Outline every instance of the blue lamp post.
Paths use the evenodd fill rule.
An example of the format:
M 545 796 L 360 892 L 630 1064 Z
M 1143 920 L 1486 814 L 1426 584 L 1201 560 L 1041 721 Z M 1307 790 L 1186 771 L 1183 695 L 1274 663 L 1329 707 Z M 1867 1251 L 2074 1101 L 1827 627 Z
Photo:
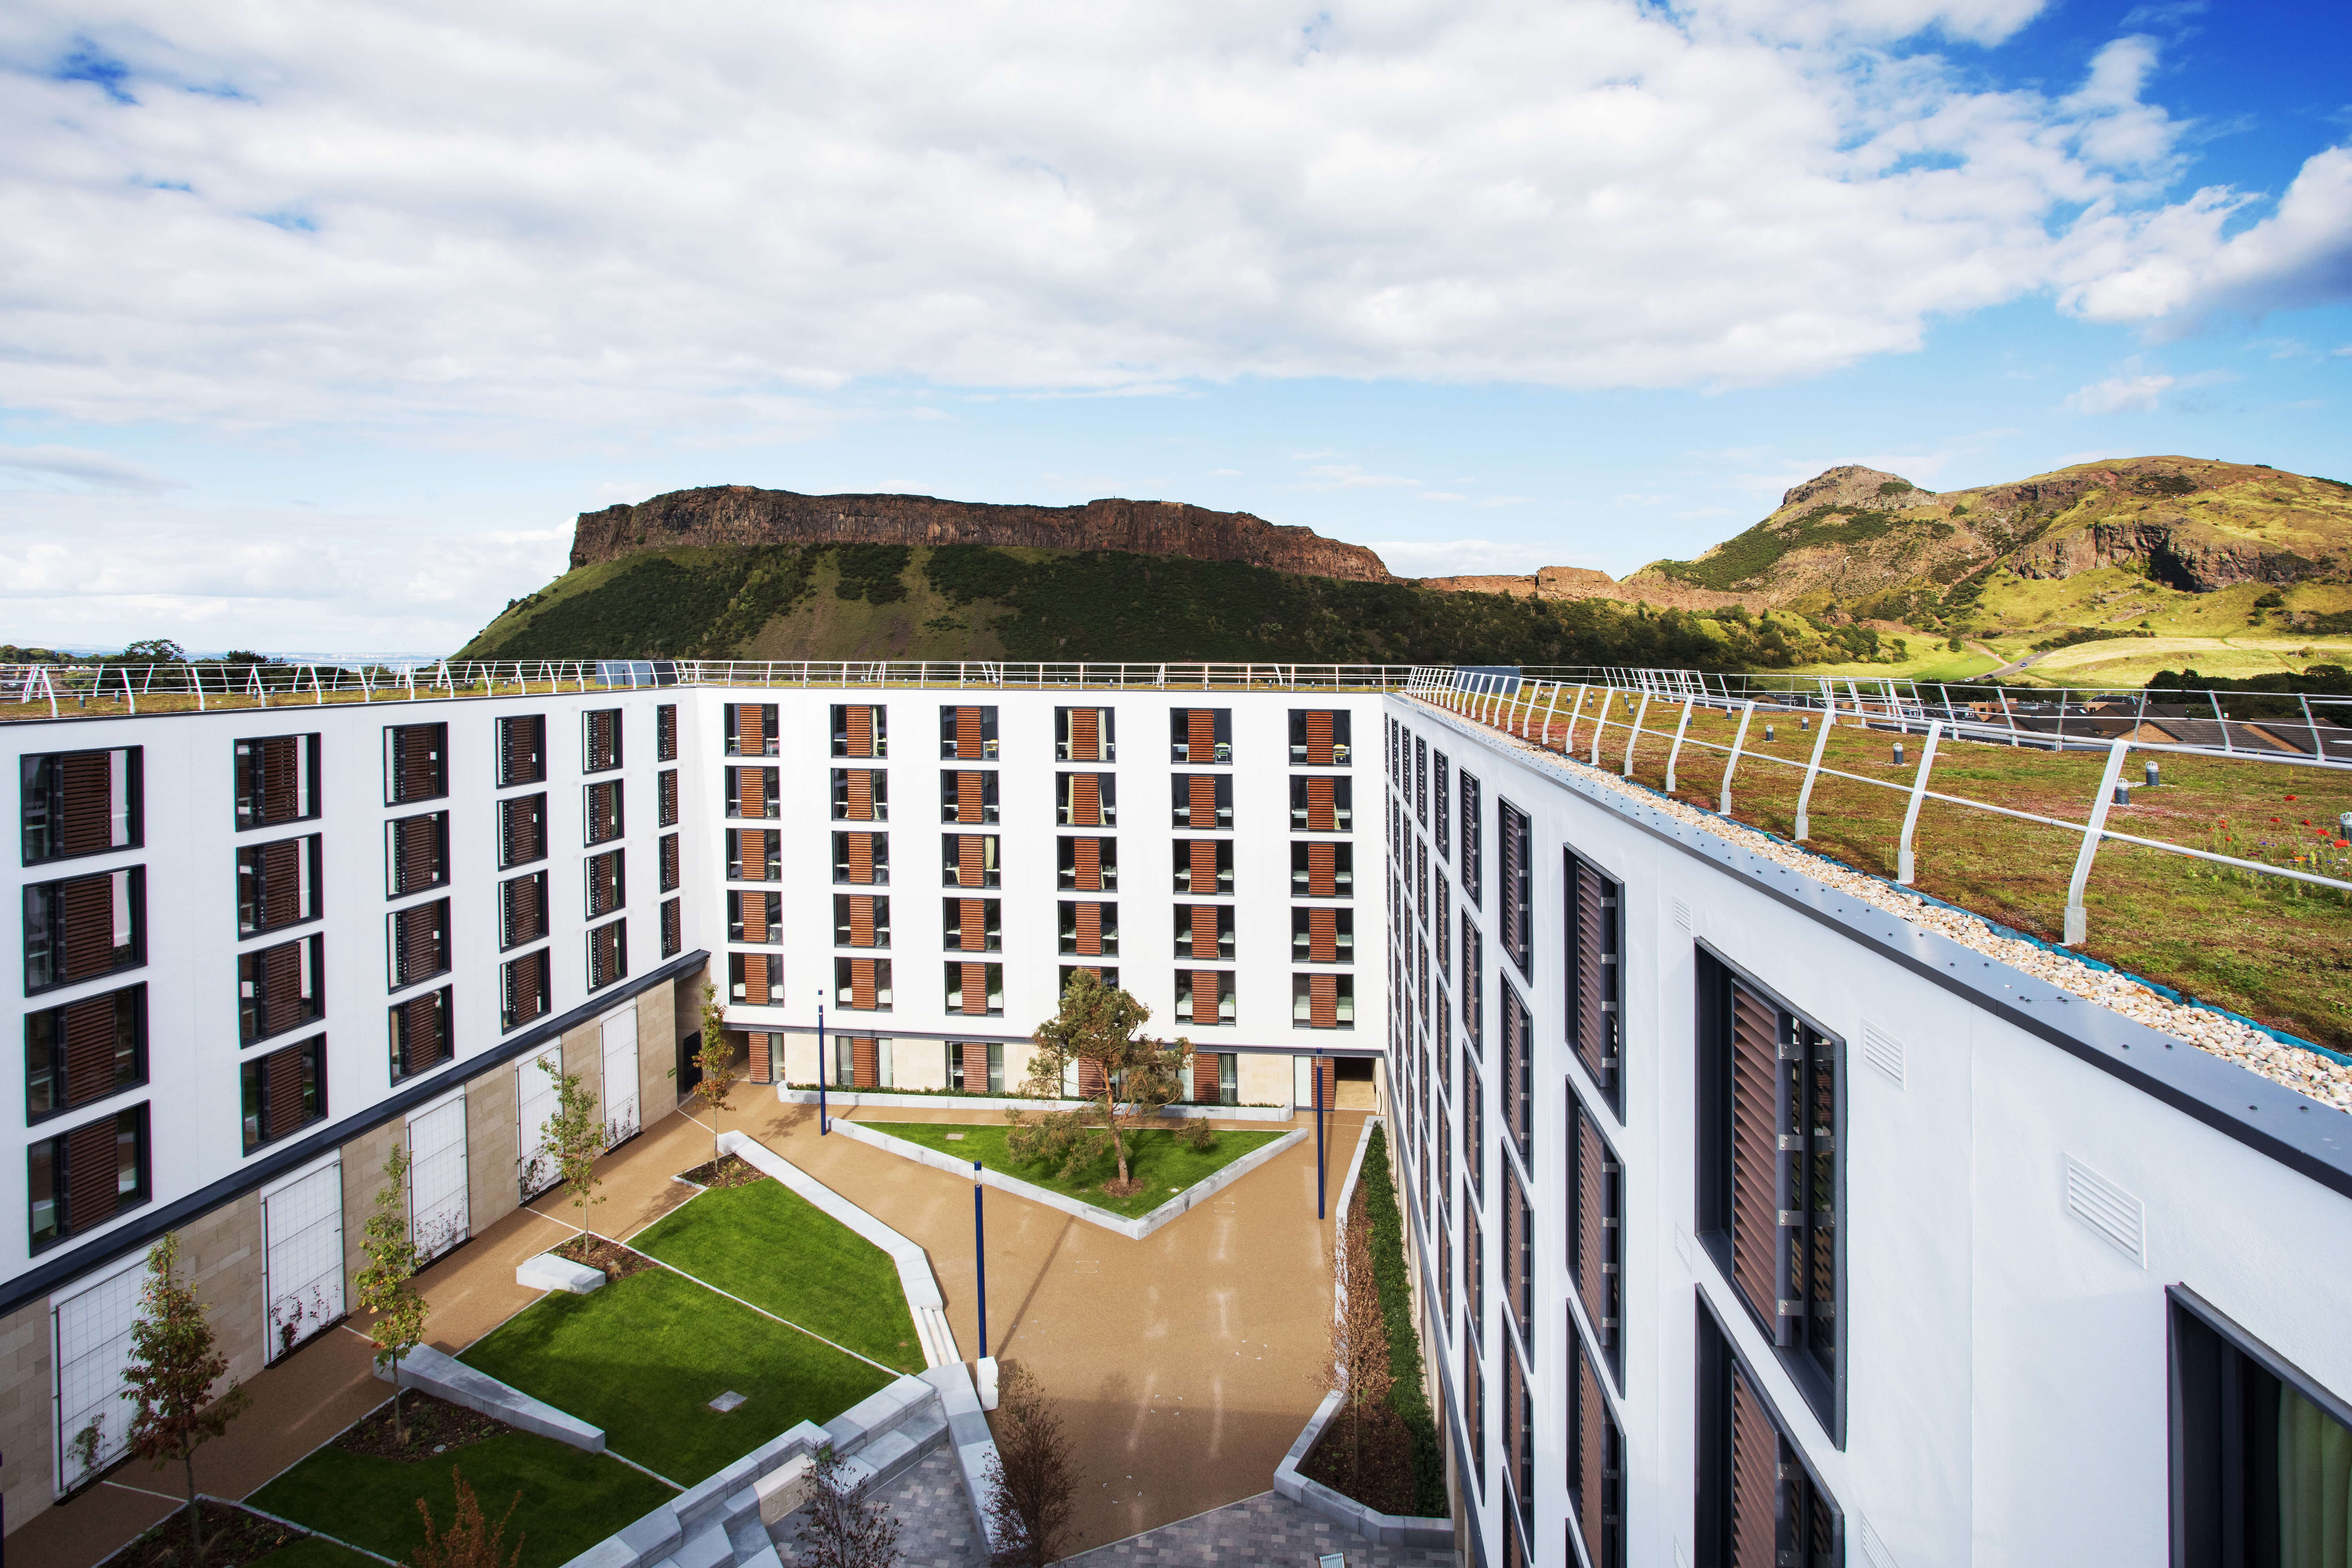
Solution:
M 820 1000 L 817 1006 L 817 1029 L 819 1052 L 818 1075 L 820 1121 L 820 1137 L 830 1132 L 827 1113 L 826 1089 L 829 1070 L 824 1020 L 824 989 L 820 986 Z

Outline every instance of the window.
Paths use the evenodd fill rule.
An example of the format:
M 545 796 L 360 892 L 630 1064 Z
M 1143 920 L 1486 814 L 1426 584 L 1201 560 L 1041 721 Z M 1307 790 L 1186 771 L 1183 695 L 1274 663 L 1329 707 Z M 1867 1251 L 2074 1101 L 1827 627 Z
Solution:
M 994 770 L 970 770 L 962 771 L 942 771 L 940 777 L 940 821 L 968 825 L 993 824 L 999 821 L 998 774 Z
M 1430 918 L 1430 892 L 1429 860 L 1427 841 L 1417 837 L 1413 841 L 1414 855 L 1413 900 L 1421 921 L 1425 927 Z
M 1506 1518 L 1505 1562 L 1508 1568 L 1528 1568 L 1532 1555 L 1526 1543 L 1533 1522 L 1532 1409 L 1528 1376 L 1519 1357 L 1507 1345 L 1498 1352 L 1504 1373 L 1503 1404 Z
M 438 812 L 386 822 L 387 866 L 387 897 L 399 897 L 448 884 L 448 813 Z
M 626 921 L 624 918 L 587 931 L 588 986 L 593 991 L 625 977 L 627 971 Z
M 1753 1561 L 1822 1568 L 1844 1563 L 1842 1514 L 1751 1373 L 1740 1360 L 1702 1298 L 1698 1309 L 1697 1468 L 1694 1519 L 1699 1563 L 1727 1565 Z
M 142 965 L 144 868 L 129 868 L 25 886 L 23 897 L 26 951 L 25 988 L 27 994 Z
M 1232 840 L 1181 839 L 1173 840 L 1173 888 L 1176 892 L 1202 896 L 1230 896 L 1234 889 L 1234 846 Z M 1297 850 L 1304 846 L 1294 847 L 1294 867 L 1297 863 Z
M 500 883 L 501 949 L 510 949 L 545 937 L 548 933 L 547 873 L 542 870 Z
M 1460 873 L 1462 888 L 1471 906 L 1483 905 L 1483 870 L 1481 819 L 1481 781 L 1465 772 L 1457 774 L 1460 806 Z
M 782 900 L 781 893 L 731 890 L 727 895 L 729 942 L 761 945 L 780 945 L 782 938 L 780 929 Z M 847 900 L 847 895 L 835 895 L 836 912 Z
M 724 754 L 731 756 L 771 756 L 779 754 L 778 704 L 730 704 L 723 705 Z
M 1288 716 L 1289 761 L 1293 766 L 1343 767 L 1350 765 L 1351 714 L 1347 710 L 1290 710 Z
M 1178 969 L 1175 977 L 1175 1002 L 1178 1019 L 1198 1026 L 1215 1026 L 1234 1024 L 1235 1016 L 1234 974 L 1230 971 Z
M 888 881 L 888 836 L 871 833 L 835 833 L 832 835 L 834 854 L 834 881 L 839 883 L 860 885 L 887 885 Z
M 1475 1337 L 1468 1337 L 1464 1344 L 1462 1385 L 1465 1397 L 1464 1418 L 1468 1436 L 1468 1470 L 1473 1495 L 1483 1498 L 1486 1491 L 1486 1422 L 1483 1377 Z M 1465 1240 L 1465 1298 L 1475 1295 L 1475 1268 L 1470 1261 L 1477 1255 L 1478 1237 L 1474 1224 Z M 1465 1299 L 1465 1310 L 1475 1335 L 1477 1321 L 1475 1308 Z
M 617 769 L 623 765 L 622 730 L 622 710 L 617 709 L 586 710 L 583 715 L 583 772 L 592 773 Z
M 999 757 L 998 710 L 994 706 L 944 705 L 940 709 L 940 756 L 943 760 L 973 761 L 993 761 Z
M 728 955 L 729 995 L 732 1002 L 750 1006 L 773 1006 L 779 1004 L 782 983 L 782 961 L 780 956 L 762 952 L 734 952 Z
M 1231 961 L 1234 955 L 1234 910 L 1231 905 L 1180 904 L 1174 906 L 1174 953 L 1180 963 L 1185 960 Z
M 1524 1165 L 1533 1169 L 1532 1128 L 1533 1026 L 1531 1011 L 1507 978 L 1501 985 L 1502 1114 L 1505 1127 Z
M 679 819 L 679 789 L 677 769 L 662 770 L 656 776 L 656 826 L 676 826 Z
M 1108 708 L 1055 708 L 1055 759 L 1059 761 L 1086 762 L 1112 762 L 1116 761 L 1115 710 Z
M 1442 876 L 1434 883 L 1434 905 L 1430 923 L 1435 942 L 1437 972 L 1442 982 L 1451 976 L 1453 961 L 1452 913 L 1450 886 Z
M 546 813 L 547 795 L 543 794 L 503 799 L 499 804 L 499 864 L 501 869 L 511 868 L 544 858 L 547 853 Z
M 240 1062 L 243 1150 L 246 1154 L 326 1117 L 325 1037 L 320 1037 Z
M 1622 1390 L 1623 1377 L 1622 1285 L 1625 1257 L 1623 1179 L 1622 1163 L 1605 1138 L 1601 1123 L 1570 1089 L 1566 1099 L 1569 1152 L 1566 1245 L 1571 1284 L 1592 1339 L 1609 1370 L 1612 1383 Z
M 1291 844 L 1292 897 L 1352 898 L 1352 845 L 1328 841 L 1308 841 Z
M 772 830 L 744 830 L 730 829 L 726 831 L 726 874 L 729 880 L 781 881 L 781 834 Z
M 1504 1236 L 1502 1268 L 1507 1319 L 1517 1332 L 1522 1352 L 1531 1352 L 1533 1333 L 1532 1317 L 1534 1277 L 1532 1208 L 1516 1163 L 1507 1158 L 1500 1162 L 1503 1175 L 1502 1215 Z M 1516 1363 L 1517 1358 L 1507 1353 L 1505 1360 Z
M 1352 779 L 1325 775 L 1294 775 L 1290 781 L 1291 831 L 1297 832 L 1352 832 Z
M 385 805 L 392 805 L 441 798 L 448 794 L 446 779 L 446 723 L 432 723 L 386 727 L 383 732 L 385 747 Z
M 1180 773 L 1171 775 L 1171 800 L 1173 826 L 1201 830 L 1230 830 L 1233 826 L 1233 777 L 1229 774 L 1192 774 Z
M 502 718 L 498 721 L 498 786 L 502 788 L 545 781 L 546 774 L 545 715 L 534 714 Z
M 676 704 L 659 704 L 656 709 L 656 762 L 676 761 L 677 754 L 677 709 Z
M 943 885 L 968 888 L 992 888 L 1000 885 L 999 840 L 998 836 L 961 835 L 943 835 L 942 839 L 943 863 Z
M 849 758 L 882 758 L 887 756 L 887 710 L 878 706 L 837 704 L 831 707 L 832 756 Z
M 1353 910 L 1325 907 L 1294 908 L 1291 912 L 1292 963 L 1346 963 L 1353 962 Z
M 551 969 L 548 949 L 542 948 L 506 963 L 501 969 L 501 1032 L 510 1032 L 546 1015 L 550 1009 Z
M 1193 1058 L 1191 1101 L 1200 1104 L 1238 1105 L 1238 1054 L 1230 1052 L 1195 1052 Z
M 1482 1076 L 1466 1059 L 1463 1065 L 1463 1164 L 1472 1195 L 1482 1208 L 1484 1200 L 1483 1176 L 1487 1146 L 1484 1132 L 1486 1113 Z
M 1003 1045 L 950 1041 L 945 1043 L 948 1087 L 967 1093 L 1003 1094 L 1004 1087 Z
M 677 890 L 680 887 L 682 876 L 680 837 L 676 833 L 661 836 L 657 842 L 657 858 L 658 891 L 667 893 Z
M 945 966 L 947 1011 L 970 1016 L 1001 1016 L 1003 1010 L 1003 967 L 1002 963 L 949 962 Z
M 1232 761 L 1232 710 L 1228 709 L 1177 709 L 1171 711 L 1171 759 L 1175 763 L 1195 764 L 1229 764 Z
M 2183 1287 L 2168 1289 L 2172 1563 L 2189 1568 L 2294 1568 L 2352 1559 L 2352 1521 L 2345 1503 L 2352 1482 L 2352 1408 Z
M 835 945 L 865 948 L 888 948 L 891 944 L 890 900 L 887 897 L 835 894 L 834 900 Z M 771 940 L 775 940 L 772 927 Z M 780 912 L 780 897 L 776 896 Z
M 148 1198 L 148 1108 L 144 1103 L 27 1146 L 30 1243 L 35 1249 L 100 1226 Z
M 137 847 L 142 843 L 142 747 L 28 755 L 22 758 L 21 829 L 23 863 L 30 865 Z
M 614 849 L 604 853 L 588 857 L 584 865 L 585 912 L 587 918 L 594 919 L 621 908 L 626 902 L 625 850 Z
M 1067 837 L 1057 839 L 1057 888 L 1066 890 L 1096 891 L 1116 891 L 1118 885 L 1117 839 Z
M 25 1016 L 26 1113 L 28 1123 L 101 1100 L 147 1081 L 145 986 L 137 985 Z
M 1058 907 L 1058 952 L 1064 954 L 1092 957 L 1116 956 L 1118 952 L 1118 904 L 1112 903 L 1062 901 Z
M 733 818 L 772 819 L 779 816 L 778 785 L 779 769 L 769 767 L 730 767 L 725 770 L 724 786 L 727 816 Z
M 952 951 L 975 952 L 997 952 L 1002 950 L 1001 900 L 988 899 L 943 899 L 943 946 Z
M 1117 822 L 1116 775 L 1106 773 L 1063 773 L 1055 774 L 1057 824 L 1066 826 L 1115 826 Z
M 1483 936 L 1465 909 L 1461 912 L 1461 968 L 1459 983 L 1464 1031 L 1473 1049 L 1483 1055 L 1485 1045 L 1483 1030 Z
M 1699 962 L 1697 1224 L 1700 1238 L 1821 1420 L 1834 1435 L 1842 1431 L 1843 1322 L 1839 1213 L 1843 1205 L 1840 1043 L 1704 952 Z
M 446 898 L 391 912 L 387 918 L 387 949 L 390 989 L 397 990 L 447 972 L 451 967 L 450 922 L 450 900 Z
M 585 785 L 585 843 L 593 846 L 621 837 L 624 832 L 624 805 L 623 782 L 618 780 Z
M 1571 851 L 1564 852 L 1563 903 L 1566 958 L 1568 1041 L 1614 1112 L 1622 1116 L 1621 983 L 1622 885 Z
M 1293 974 L 1293 1028 L 1350 1029 L 1354 1028 L 1353 976 L 1346 973 L 1320 973 Z
M 1117 988 L 1120 985 L 1118 967 L 1096 964 L 1061 965 L 1058 970 L 1058 984 L 1062 993 L 1066 993 L 1073 977 L 1081 973 L 1090 975 L 1103 987 Z
M 832 769 L 832 815 L 835 821 L 887 821 L 888 814 L 887 774 L 880 770 L 858 769 Z
M 1416 820 L 1425 827 L 1429 817 L 1428 785 L 1428 748 L 1426 739 L 1417 737 L 1412 741 L 1413 772 L 1413 795 Z
M 388 1015 L 391 1076 L 394 1081 L 429 1070 L 454 1055 L 451 1040 L 452 990 L 447 986 L 390 1006 Z
M 1474 1356 L 1483 1348 L 1486 1340 L 1484 1309 L 1486 1300 L 1484 1266 L 1485 1255 L 1483 1226 L 1477 1209 L 1465 1207 L 1464 1216 L 1465 1276 L 1465 1320 L 1475 1342 Z M 1477 1375 L 1474 1365 L 1472 1376 Z
M 319 918 L 323 836 L 313 835 L 266 844 L 240 847 L 236 851 L 238 934 L 243 937 L 280 930 Z
M 665 960 L 678 955 L 683 948 L 682 916 L 682 900 L 674 898 L 663 901 L 659 907 L 661 942 L 661 955 Z
M 238 831 L 315 817 L 320 814 L 320 734 L 311 733 L 236 741 L 235 744 L 235 807 Z
M 1449 763 L 1444 752 L 1436 752 L 1433 759 L 1434 773 L 1433 788 L 1435 818 L 1432 835 L 1441 861 L 1450 854 L 1451 826 Z
M 1570 1327 L 1568 1338 L 1570 1369 L 1568 1484 L 1571 1526 L 1583 1542 L 1591 1568 L 1625 1568 L 1623 1438 L 1591 1357 Z

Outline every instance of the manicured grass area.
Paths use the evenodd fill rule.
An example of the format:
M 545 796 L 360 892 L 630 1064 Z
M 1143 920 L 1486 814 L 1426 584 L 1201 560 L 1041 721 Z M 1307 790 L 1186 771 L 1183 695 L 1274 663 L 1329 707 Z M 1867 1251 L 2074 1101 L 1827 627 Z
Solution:
M 1103 1184 L 1117 1177 L 1117 1162 L 1108 1148 L 1066 1181 L 1051 1163 L 1016 1162 L 1008 1147 L 1009 1128 L 1003 1124 L 861 1122 L 865 1126 L 967 1160 L 1129 1217 L 1144 1215 L 1185 1187 L 1202 1180 L 1239 1158 L 1286 1135 L 1286 1131 L 1219 1130 L 1213 1148 L 1199 1152 L 1181 1142 L 1174 1132 L 1152 1129 L 1129 1134 L 1130 1175 L 1144 1184 L 1144 1190 L 1126 1198 L 1114 1197 L 1101 1190 Z M 951 1142 L 949 1134 L 963 1134 Z
M 887 1255 L 776 1181 L 764 1179 L 741 1187 L 707 1191 L 631 1239 L 631 1246 L 740 1298 L 903 1372 L 919 1373 L 926 1363 L 895 1266 Z
M 463 1353 L 465 1363 L 604 1429 L 609 1448 L 688 1487 L 803 1419 L 824 1422 L 886 1384 L 889 1374 L 665 1269 L 649 1268 L 581 1297 L 552 1292 Z M 707 1408 L 708 1402 L 729 1389 L 746 1395 L 745 1404 L 724 1415 Z
M 452 1465 L 463 1473 L 490 1519 L 496 1520 L 521 1494 L 505 1537 L 509 1549 L 521 1538 L 523 1565 L 560 1565 L 674 1496 L 657 1481 L 605 1456 L 585 1453 L 534 1434 L 509 1431 L 460 1447 L 444 1457 L 413 1462 L 356 1455 L 331 1445 L 315 1452 L 248 1499 L 252 1506 L 406 1563 L 425 1539 L 415 1502 L 424 1497 L 442 1527 L 448 1523 L 454 1508 Z M 365 1561 L 326 1542 L 308 1540 L 281 1549 L 265 1560 L 273 1568 L 341 1568 Z

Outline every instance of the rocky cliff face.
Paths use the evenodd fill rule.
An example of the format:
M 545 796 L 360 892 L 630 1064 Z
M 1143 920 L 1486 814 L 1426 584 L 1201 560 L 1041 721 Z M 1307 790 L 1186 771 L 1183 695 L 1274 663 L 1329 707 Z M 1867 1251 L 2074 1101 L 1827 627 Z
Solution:
M 1480 592 L 1545 600 L 1605 599 L 1625 604 L 1644 603 L 1665 608 L 1708 610 L 1738 605 L 1753 609 L 1767 608 L 1763 595 L 1712 591 L 1654 577 L 1622 583 L 1601 571 L 1581 568 L 1548 566 L 1525 575 L 1469 575 L 1421 579 L 1422 585 L 1444 592 Z
M 678 491 L 579 516 L 570 563 L 574 568 L 647 550 L 677 546 L 739 546 L 826 542 L 933 545 L 960 543 L 1113 551 L 1241 562 L 1290 573 L 1370 582 L 1395 581 L 1374 552 L 1319 536 L 1305 527 L 1274 525 L 1249 514 L 1218 512 L 1181 503 L 1109 499 L 1063 508 L 961 502 L 908 494 L 810 496 L 740 485 Z

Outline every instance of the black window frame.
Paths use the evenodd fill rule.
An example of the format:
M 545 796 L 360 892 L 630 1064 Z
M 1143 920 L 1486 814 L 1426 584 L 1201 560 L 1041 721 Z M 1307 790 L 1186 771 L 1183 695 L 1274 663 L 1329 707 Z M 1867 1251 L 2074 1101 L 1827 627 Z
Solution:
M 1775 1470 L 1780 1504 L 1785 1509 L 1790 1480 L 1800 1480 L 1826 1505 L 1831 1517 L 1832 1541 L 1826 1551 L 1809 1561 L 1781 1546 L 1778 1553 L 1780 1562 L 1829 1568 L 1847 1562 L 1843 1510 L 1793 1434 L 1792 1428 L 1718 1316 L 1704 1288 L 1696 1289 L 1694 1557 L 1697 1568 L 1729 1568 L 1732 1521 L 1732 1376 L 1736 1369 L 1777 1433 L 1780 1444 Z M 1792 1478 L 1786 1473 L 1792 1462 L 1801 1474 Z
M 25 1147 L 27 1163 L 27 1219 L 28 1252 L 37 1255 L 105 1225 L 153 1200 L 151 1101 L 142 1101 L 45 1138 L 30 1140 Z M 135 1190 L 126 1196 L 118 1190 L 113 1208 L 101 1219 L 78 1226 L 72 1219 L 70 1201 L 70 1176 L 59 1156 L 75 1131 L 112 1119 L 119 1131 L 126 1119 L 132 1122 L 138 1182 Z M 53 1201 L 62 1215 L 51 1235 L 43 1237 L 32 1228 L 33 1199 L 30 1175 L 34 1150 L 44 1145 L 52 1151 Z
M 1483 787 L 1480 779 L 1465 771 L 1456 770 L 1456 779 L 1459 796 L 1459 820 L 1461 845 L 1458 879 L 1471 906 L 1483 908 L 1483 838 L 1481 820 L 1483 810 Z
M 998 706 L 982 704 L 942 704 L 940 709 L 941 741 L 940 759 L 944 761 L 996 762 L 1002 759 Z M 959 757 L 957 742 L 958 712 L 964 706 L 977 709 L 981 731 L 981 755 L 973 758 Z
M 1441 863 L 1451 858 L 1451 795 L 1449 758 L 1442 752 L 1433 752 L 1433 782 L 1434 819 L 1432 834 Z
M 82 1110 L 149 1083 L 149 1015 L 145 981 L 24 1014 L 24 1081 L 26 1126 L 37 1125 Z M 119 1068 L 114 1082 L 100 1093 L 79 1100 L 69 1099 L 64 1015 L 71 1008 L 113 1000 L 119 1020 L 127 999 L 133 1044 L 131 1077 L 123 1078 Z M 46 1074 L 50 1089 L 46 1110 L 36 1103 L 36 1053 L 47 1054 Z
M 443 810 L 385 819 L 385 896 L 389 899 L 399 899 L 449 886 L 452 879 L 450 831 L 450 811 Z M 414 883 L 404 882 L 402 871 L 402 850 L 406 825 L 419 821 L 432 822 L 435 832 L 435 868 L 430 879 Z
M 233 740 L 233 807 L 237 833 L 280 826 L 294 822 L 318 820 L 322 815 L 322 733 L 311 731 L 276 735 L 239 737 Z M 248 759 L 258 754 L 249 750 L 268 741 L 295 740 L 299 752 L 297 765 L 302 775 L 298 786 L 298 799 L 306 795 L 309 808 L 283 817 L 267 817 L 259 812 Z
M 549 871 L 543 868 L 516 877 L 504 879 L 499 883 L 500 952 L 508 952 L 547 938 L 551 930 L 551 919 L 549 904 Z M 509 889 L 527 880 L 537 884 L 537 928 L 520 932 L 513 924 L 512 897 Z
M 316 833 L 261 843 L 239 844 L 235 848 L 237 884 L 238 937 L 240 941 L 292 930 L 323 918 L 323 835 Z M 263 923 L 257 915 L 249 924 L 246 914 L 249 909 L 257 910 L 267 904 L 267 892 L 248 898 L 247 888 L 265 884 L 263 857 L 267 851 L 284 842 L 299 845 L 309 879 L 310 910 L 289 921 L 276 924 Z
M 449 797 L 449 773 L 448 725 L 442 721 L 383 726 L 383 804 L 387 808 Z M 404 786 L 406 748 L 421 742 L 430 745 L 431 781 L 427 789 L 410 795 Z
M 249 1056 L 239 1061 L 241 1156 L 247 1156 L 325 1121 L 329 1114 L 326 1035 L 322 1034 Z M 302 1051 L 310 1058 L 312 1105 L 308 1114 L 293 1125 L 275 1133 L 268 1132 L 268 1070 L 270 1060 L 284 1051 Z
M 535 795 L 504 797 L 498 802 L 498 867 L 502 871 L 535 864 L 549 858 L 550 837 L 548 823 L 548 793 L 542 791 Z M 513 857 L 513 836 L 509 831 L 510 816 L 526 809 L 535 811 L 535 852 L 520 858 Z
M 582 772 L 584 776 L 620 771 L 625 764 L 625 709 L 615 707 L 582 710 Z M 595 739 L 596 720 L 609 716 L 612 725 L 612 747 L 609 760 L 599 761 Z
M 1533 978 L 1532 909 L 1533 905 L 1533 838 L 1531 816 L 1506 798 L 1498 797 L 1496 821 L 1498 836 L 1513 837 L 1517 849 L 1516 886 L 1503 886 L 1498 877 L 1498 917 L 1503 951 L 1525 977 Z M 1497 858 L 1507 865 L 1512 857 L 1501 853 Z
M 20 761 L 20 863 L 28 868 L 143 848 L 143 746 L 132 745 L 24 754 Z M 64 786 L 62 764 L 69 758 L 94 755 L 108 756 L 123 752 L 126 842 L 72 853 L 57 847 L 39 854 L 34 848 L 36 793 L 39 795 L 42 831 L 52 846 L 61 842 Z
M 23 884 L 20 900 L 24 938 L 24 994 L 28 997 L 102 980 L 144 967 L 147 963 L 145 903 L 146 868 L 143 865 L 83 872 L 71 876 Z M 110 945 L 107 951 L 114 956 L 108 967 L 73 975 L 63 973 L 66 966 L 57 961 L 65 934 L 64 886 L 69 882 L 124 876 L 131 917 L 131 942 L 123 945 Z M 37 972 L 33 932 L 37 921 L 41 928 L 44 970 Z M 37 973 L 47 975 L 37 980 Z
M 1562 1014 L 1563 1038 L 1579 1064 L 1600 1089 L 1602 1099 L 1620 1123 L 1624 1120 L 1625 1041 L 1623 965 L 1625 919 L 1625 883 L 1578 850 L 1563 846 L 1561 899 L 1562 922 L 1561 949 L 1566 988 Z M 1587 878 L 1592 879 L 1601 894 L 1596 905 L 1603 929 L 1595 945 L 1598 965 L 1601 1026 L 1599 1038 L 1586 1039 L 1580 995 L 1585 933 L 1582 893 Z
M 496 721 L 496 752 L 493 761 L 497 789 L 511 788 L 545 782 L 547 777 L 546 717 L 544 713 L 500 716 Z M 509 774 L 508 764 L 512 749 L 510 739 L 516 726 L 531 726 L 531 761 L 529 770 L 524 773 Z

